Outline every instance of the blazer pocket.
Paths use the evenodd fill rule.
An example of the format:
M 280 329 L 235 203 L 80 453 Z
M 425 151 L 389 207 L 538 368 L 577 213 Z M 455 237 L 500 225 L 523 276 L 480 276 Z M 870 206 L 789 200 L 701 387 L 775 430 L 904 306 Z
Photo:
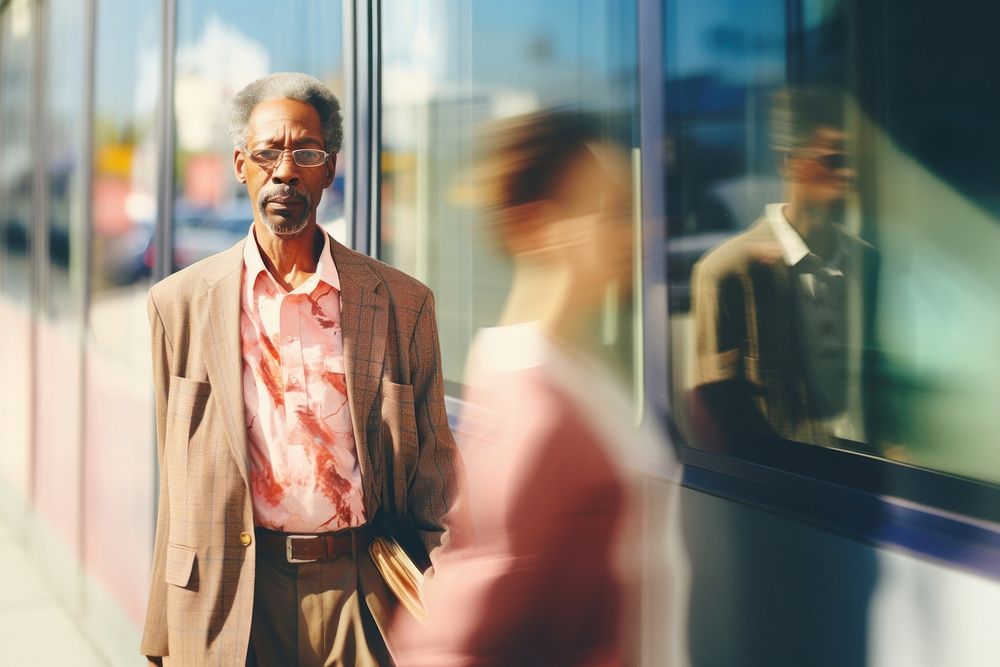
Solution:
M 195 583 L 193 576 L 196 559 L 196 549 L 171 543 L 167 547 L 165 570 L 165 582 L 183 588 L 192 588 Z
M 167 403 L 168 418 L 177 418 L 190 421 L 197 416 L 199 421 L 211 392 L 210 383 L 177 376 L 170 376 Z
M 383 379 L 382 386 L 383 399 L 386 399 L 398 405 L 409 405 L 412 411 L 413 401 L 413 389 L 412 385 L 396 383 Z
M 208 383 L 171 375 L 167 404 L 165 426 L 165 447 L 168 451 L 179 450 L 186 450 L 190 436 L 201 422 L 211 389 Z M 172 462 L 172 465 L 186 469 L 186 460 Z

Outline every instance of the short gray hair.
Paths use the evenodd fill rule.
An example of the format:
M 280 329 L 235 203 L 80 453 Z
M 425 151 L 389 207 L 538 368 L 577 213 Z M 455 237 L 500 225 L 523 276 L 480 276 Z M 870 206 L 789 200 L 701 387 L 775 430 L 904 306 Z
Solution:
M 321 121 L 325 150 L 335 153 L 340 152 L 343 136 L 342 118 L 339 101 L 330 89 L 318 80 L 303 73 L 291 72 L 281 72 L 272 74 L 253 81 L 236 94 L 232 101 L 229 125 L 229 133 L 235 147 L 244 149 L 247 139 L 249 120 L 254 109 L 262 102 L 273 99 L 291 99 L 307 103 L 317 110 Z

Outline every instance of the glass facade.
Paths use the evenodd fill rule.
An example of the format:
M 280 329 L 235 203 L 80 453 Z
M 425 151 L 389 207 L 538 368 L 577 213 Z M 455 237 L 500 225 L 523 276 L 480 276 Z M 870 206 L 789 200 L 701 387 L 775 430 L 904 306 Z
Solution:
M 343 111 L 347 111 L 344 76 L 343 3 L 317 1 L 300 3 L 293 13 L 278 7 L 250 13 L 242 2 L 209 3 L 183 1 L 178 4 L 178 37 L 174 94 L 175 98 L 176 135 L 173 243 L 174 268 L 181 268 L 229 247 L 246 235 L 253 217 L 252 206 L 233 174 L 233 147 L 226 127 L 231 96 L 251 81 L 272 72 L 297 71 L 308 73 L 327 84 L 342 102 Z M 343 202 L 350 150 L 346 145 L 339 154 L 335 184 L 325 192 L 317 215 L 319 223 L 343 243 L 347 241 Z M 152 270 L 152 251 L 147 258 L 147 270 Z
M 381 30 L 381 83 L 380 212 L 377 243 L 379 257 L 429 284 L 436 297 L 446 383 L 451 393 L 459 395 L 466 353 L 478 328 L 496 325 L 511 287 L 510 261 L 498 249 L 497 237 L 474 176 L 484 158 L 482 141 L 496 121 L 546 109 L 572 110 L 593 114 L 601 124 L 604 136 L 629 151 L 637 148 L 638 105 L 636 4 L 601 1 L 584 9 L 578 2 L 522 3 L 506 5 L 428 0 L 383 2 Z M 634 373 L 639 351 L 632 346 L 634 308 L 610 297 L 605 320 L 594 325 L 594 335 Z
M 43 136 L 36 159 L 44 159 L 39 216 L 45 224 L 39 228 L 37 262 L 33 272 L 38 284 L 38 305 L 34 352 L 34 502 L 58 535 L 58 546 L 79 558 L 82 533 L 81 478 L 82 464 L 82 403 L 79 397 L 82 385 L 83 359 L 80 343 L 83 327 L 88 193 L 84 191 L 89 158 L 84 149 L 87 133 L 84 121 L 87 71 L 85 54 L 87 5 L 69 0 L 51 1 L 44 18 L 46 41 L 43 72 L 45 109 L 39 116 Z M 50 571 L 60 571 L 54 562 Z M 69 590 L 71 583 L 59 582 Z
M 154 529 L 156 469 L 146 296 L 155 275 L 178 269 L 235 243 L 247 233 L 253 212 L 237 190 L 226 124 L 230 97 L 250 80 L 274 71 L 305 71 L 319 78 L 346 99 L 343 3 L 312 2 L 297 11 L 248 12 L 240 3 L 176 2 L 176 44 L 167 44 L 162 2 L 89 2 L 13 0 L 0 5 L 0 198 L 4 203 L 0 229 L 0 398 L 0 480 L 3 518 L 22 528 L 39 555 L 38 564 L 95 644 L 116 665 L 133 659 L 145 606 Z M 164 127 L 173 126 L 173 266 L 157 266 L 156 231 L 163 224 L 158 202 L 163 174 Z M 325 193 L 319 223 L 342 241 L 348 241 L 342 195 L 349 170 L 344 149 L 334 187 Z M 171 116 L 164 119 L 162 101 L 168 85 L 175 103 Z M 165 54 L 170 57 L 175 79 L 164 82 Z M 344 102 L 345 122 L 350 123 L 350 106 Z
M 0 456 L 0 467 L 13 493 L 11 502 L 20 507 L 30 495 L 31 443 L 30 395 L 32 386 L 31 355 L 32 348 L 30 259 L 32 251 L 33 219 L 35 212 L 35 150 L 32 134 L 37 130 L 32 102 L 37 72 L 37 18 L 33 4 L 25 0 L 9 3 L 0 16 L 0 156 L 0 199 L 3 203 L 0 224 L 0 317 L 4 324 L 0 329 L 0 368 L 10 369 L 10 380 L 0 383 L 0 417 L 4 424 L 5 445 Z
M 86 320 L 84 419 L 84 560 L 90 573 L 121 603 L 130 618 L 139 619 L 143 613 L 148 571 L 140 561 L 151 558 L 153 529 L 148 518 L 155 494 L 155 450 L 149 432 L 154 416 L 148 380 L 151 371 L 145 301 L 150 280 L 140 272 L 143 241 L 156 223 L 157 182 L 162 176 L 159 169 L 158 133 L 162 68 L 162 14 L 159 1 L 112 0 L 97 3 L 94 62 L 93 171 L 90 198 L 90 248 L 88 308 Z M 115 413 L 102 408 L 111 405 L 117 406 Z
M 87 4 L 68 0 L 52 0 L 46 13 L 45 90 L 44 136 L 45 166 L 45 198 L 47 229 L 47 269 L 42 272 L 44 285 L 43 310 L 47 316 L 55 320 L 78 320 L 82 313 L 83 269 L 85 265 L 84 229 L 88 199 L 83 189 L 87 158 L 84 145 L 87 135 L 81 122 L 85 116 L 87 70 L 85 55 Z
M 987 120 L 997 97 L 974 78 L 998 62 L 982 26 L 997 19 L 997 10 L 979 5 L 971 14 L 904 9 L 901 3 L 833 1 L 759 3 L 752 15 L 730 2 L 667 1 L 665 18 L 667 243 L 675 415 L 688 439 L 702 447 L 742 456 L 768 438 L 848 449 L 989 482 L 1000 482 L 1000 463 L 992 443 L 991 417 L 997 397 L 997 356 L 991 352 L 998 328 L 995 308 L 996 168 L 988 157 L 995 142 Z M 933 57 L 915 45 L 934 44 Z M 947 53 L 947 65 L 934 59 Z
M 925 2 L 912 14 L 902 3 L 882 2 L 870 7 L 859 2 L 849 36 L 859 44 L 854 66 L 859 76 L 858 104 L 870 131 L 865 135 L 866 167 L 861 205 L 863 226 L 881 255 L 873 345 L 879 354 L 871 376 L 872 439 L 884 454 L 899 461 L 1000 484 L 1000 458 L 992 436 L 995 407 L 1000 396 L 1000 357 L 993 352 L 1000 325 L 997 309 L 998 267 L 994 254 L 1000 247 L 1000 175 L 994 155 L 1000 144 L 992 119 L 997 102 L 997 92 L 981 79 L 1000 65 L 989 28 L 1000 19 L 1000 9 L 988 4 L 964 3 L 954 11 L 942 11 Z M 918 46 L 924 40 L 934 45 L 938 58 Z M 870 71 L 860 65 L 872 57 L 878 65 Z
M 1000 65 L 994 34 L 1000 11 L 988 3 L 961 2 L 950 12 L 927 0 L 757 0 L 637 0 L 470 2 L 458 0 L 304 1 L 272 8 L 227 0 L 0 0 L 0 515 L 23 527 L 27 515 L 46 527 L 31 536 L 67 601 L 87 624 L 114 609 L 123 638 L 110 639 L 106 654 L 132 656 L 145 606 L 157 486 L 146 299 L 153 280 L 229 247 L 246 235 L 253 210 L 234 178 L 226 123 L 229 100 L 247 82 L 273 71 L 304 71 L 325 82 L 341 97 L 346 133 L 334 183 L 325 193 L 318 220 L 328 231 L 427 283 L 435 293 L 447 394 L 461 397 L 469 347 L 479 330 L 498 324 L 512 291 L 513 268 L 481 181 L 488 137 L 498 123 L 536 112 L 583 112 L 597 122 L 601 138 L 620 147 L 634 189 L 628 218 L 618 232 L 634 243 L 634 257 L 664 259 L 662 277 L 635 262 L 633 279 L 604 295 L 601 318 L 583 324 L 587 335 L 654 407 L 636 419 L 670 418 L 676 442 L 698 461 L 748 459 L 780 472 L 816 453 L 919 473 L 931 488 L 944 479 L 995 494 L 1000 483 L 1000 457 L 992 442 L 994 406 L 1000 398 L 997 307 L 1000 193 L 991 73 Z M 642 35 L 658 31 L 657 82 L 643 80 Z M 937 506 L 918 487 L 897 488 L 879 477 L 877 493 Z M 346 192 L 352 192 L 373 207 L 372 219 L 355 220 Z M 376 165 L 370 193 L 351 159 Z M 664 228 L 638 203 L 663 201 Z M 651 122 L 663 133 L 657 146 L 639 131 Z M 649 328 L 655 310 L 667 311 L 661 331 Z M 640 21 L 653 8 L 662 21 L 653 29 Z M 666 355 L 667 376 L 652 370 Z
M 29 301 L 28 259 L 31 251 L 31 223 L 34 213 L 34 158 L 31 132 L 36 130 L 32 107 L 36 75 L 36 57 L 37 19 L 33 5 L 25 0 L 11 3 L 0 24 L 0 71 L 2 91 L 2 125 L 0 129 L 0 145 L 6 157 L 0 183 L 5 209 L 2 222 L 2 263 L 0 267 L 0 285 L 5 293 L 13 296 L 26 305 Z

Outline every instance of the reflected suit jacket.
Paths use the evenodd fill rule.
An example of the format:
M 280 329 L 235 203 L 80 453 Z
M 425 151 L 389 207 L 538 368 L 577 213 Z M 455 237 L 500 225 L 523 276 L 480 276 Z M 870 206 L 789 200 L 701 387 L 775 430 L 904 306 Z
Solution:
M 160 482 L 158 516 L 148 609 L 141 650 L 148 656 L 168 655 L 171 665 L 243 665 L 246 661 L 252 614 L 256 559 L 243 390 L 240 326 L 243 240 L 234 247 L 172 275 L 151 288 L 148 306 L 151 327 Z M 340 278 L 346 385 L 357 446 L 366 514 L 370 522 L 390 520 L 427 553 L 449 540 L 444 517 L 452 502 L 460 465 L 445 411 L 439 345 L 432 294 L 426 286 L 395 269 L 329 239 Z M 391 603 L 383 585 L 380 590 L 360 590 L 380 627 L 385 628 Z
M 823 445 L 834 444 L 828 424 L 810 414 L 810 387 L 802 362 L 803 334 L 798 311 L 800 298 L 794 271 L 785 264 L 779 242 L 768 220 L 763 217 L 747 230 L 731 238 L 712 250 L 695 265 L 692 276 L 692 302 L 695 325 L 697 357 L 694 402 L 700 386 L 731 381 L 739 382 L 773 433 L 784 439 Z M 853 307 L 843 314 L 845 318 L 860 318 L 861 341 L 864 346 L 871 338 L 878 259 L 877 251 L 866 242 L 847 233 L 838 227 L 840 246 L 845 256 L 843 269 Z M 748 430 L 759 430 L 760 424 L 747 424 Z

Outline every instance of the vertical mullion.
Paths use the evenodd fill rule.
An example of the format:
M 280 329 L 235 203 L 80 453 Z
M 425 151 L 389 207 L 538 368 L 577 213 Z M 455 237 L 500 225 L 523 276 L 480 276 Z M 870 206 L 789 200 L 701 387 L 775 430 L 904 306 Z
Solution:
M 174 271 L 173 253 L 174 171 L 175 138 L 174 79 L 175 68 L 177 0 L 162 0 L 161 15 L 163 23 L 161 52 L 160 111 L 158 122 L 158 148 L 159 152 L 158 169 L 157 213 L 154 240 L 156 251 L 153 270 L 153 282 L 158 281 Z M 151 510 L 154 526 L 157 519 L 159 500 L 159 478 L 158 455 L 152 457 L 153 500 Z M 151 432 L 155 433 L 155 424 L 150 423 Z
M 353 248 L 360 252 L 377 255 L 378 222 L 377 218 L 378 204 L 378 87 L 377 83 L 378 21 L 379 2 L 364 0 L 350 0 L 347 4 L 350 15 L 346 18 L 352 29 L 352 43 L 349 52 L 350 57 L 348 91 L 351 107 L 351 155 L 352 181 L 347 189 L 348 195 L 344 213 L 351 219 L 351 239 Z
M 97 0 L 86 0 L 83 20 L 84 42 L 83 102 L 80 192 L 83 202 L 78 232 L 78 243 L 70 242 L 70 285 L 79 284 L 80 307 L 78 312 L 80 329 L 78 392 L 80 403 L 80 415 L 77 425 L 79 455 L 78 478 L 79 500 L 76 504 L 77 520 L 77 550 L 83 566 L 86 552 L 87 507 L 84 498 L 87 474 L 86 438 L 88 364 L 87 359 L 88 324 L 90 300 L 92 251 L 91 253 L 93 212 L 92 203 L 92 190 L 94 178 L 94 136 L 96 65 Z M 82 608 L 83 588 L 82 582 L 77 588 L 77 604 Z M 73 281 L 73 270 L 79 271 L 79 281 Z M 73 231 L 71 226 L 69 234 L 72 240 Z
M 37 378 L 36 340 L 40 317 L 45 309 L 42 295 L 43 281 L 41 277 L 47 245 L 47 206 L 43 199 L 42 186 L 47 159 L 45 153 L 48 143 L 44 139 L 41 127 L 44 112 L 43 99 L 44 77 L 44 0 L 36 0 L 31 7 L 32 35 L 32 89 L 31 93 L 28 134 L 34 150 L 31 181 L 32 214 L 27 221 L 28 259 L 27 273 L 28 287 L 29 340 L 27 341 L 28 371 L 26 394 L 28 402 L 28 471 L 26 501 L 29 508 L 34 506 L 37 486 L 35 477 L 37 458 L 36 428 Z
M 33 322 L 40 315 L 44 316 L 49 312 L 48 293 L 47 249 L 49 245 L 48 194 L 47 179 L 49 156 L 49 133 L 43 130 L 47 123 L 49 115 L 46 111 L 45 100 L 47 59 L 46 49 L 47 33 L 46 26 L 48 0 L 38 0 L 34 5 L 34 86 L 32 104 L 31 137 L 35 158 L 33 162 L 33 219 L 30 237 L 32 265 L 28 272 L 32 279 Z
M 639 0 L 639 114 L 640 164 L 641 240 L 642 276 L 643 350 L 643 370 L 646 387 L 645 395 L 654 409 L 664 415 L 669 411 L 668 388 L 670 384 L 670 354 L 667 271 L 667 245 L 664 143 L 665 96 L 663 14 L 660 0 Z
M 173 272 L 173 245 L 174 191 L 175 180 L 174 171 L 175 136 L 174 81 L 175 66 L 177 0 L 162 0 L 161 7 L 163 24 L 160 71 L 160 112 L 158 121 L 158 147 L 159 155 L 158 168 L 157 217 L 154 235 L 156 247 L 153 278 L 155 282 Z
M 369 238 L 367 232 L 367 219 L 369 211 L 369 200 L 365 195 L 368 191 L 368 184 L 370 173 L 367 156 L 369 148 L 367 138 L 369 119 L 365 111 L 368 105 L 368 41 L 369 37 L 368 28 L 369 19 L 366 3 L 361 0 L 350 0 L 347 4 L 351 5 L 351 18 L 353 41 L 350 66 L 352 87 L 348 92 L 351 109 L 351 145 L 352 149 L 351 162 L 354 177 L 349 188 L 351 194 L 349 211 L 351 223 L 351 239 L 353 248 L 360 252 L 367 252 L 369 247 Z
M 344 214 L 347 246 L 353 247 L 355 234 L 353 223 L 354 196 L 353 189 L 356 178 L 356 167 L 354 163 L 354 137 L 353 130 L 355 111 L 351 101 L 354 97 L 355 77 L 354 69 L 355 49 L 354 7 L 352 1 L 345 1 L 343 5 L 342 49 L 344 56 L 344 97 L 341 101 L 342 113 L 345 117 L 344 138 L 337 164 L 344 176 Z M 344 144 L 350 147 L 350 151 L 345 152 Z
M 83 198 L 79 234 L 77 257 L 78 261 L 74 262 L 72 253 L 70 262 L 71 272 L 75 265 L 79 270 L 80 301 L 80 318 L 81 332 L 85 345 L 89 315 L 92 274 L 91 269 L 93 236 L 92 231 L 93 215 L 92 192 L 94 180 L 94 142 L 96 68 L 97 20 L 98 4 L 100 0 L 85 0 L 84 19 L 84 47 L 83 115 L 82 119 L 83 131 L 81 153 L 83 157 L 80 188 Z M 86 395 L 81 387 L 81 396 Z M 71 242 L 71 253 L 74 246 Z
M 369 34 L 369 72 L 368 113 L 370 121 L 369 142 L 369 166 L 370 170 L 369 191 L 370 204 L 369 219 L 369 254 L 378 258 L 381 252 L 380 235 L 381 221 L 381 83 L 381 0 L 371 0 L 369 7 L 370 11 Z

